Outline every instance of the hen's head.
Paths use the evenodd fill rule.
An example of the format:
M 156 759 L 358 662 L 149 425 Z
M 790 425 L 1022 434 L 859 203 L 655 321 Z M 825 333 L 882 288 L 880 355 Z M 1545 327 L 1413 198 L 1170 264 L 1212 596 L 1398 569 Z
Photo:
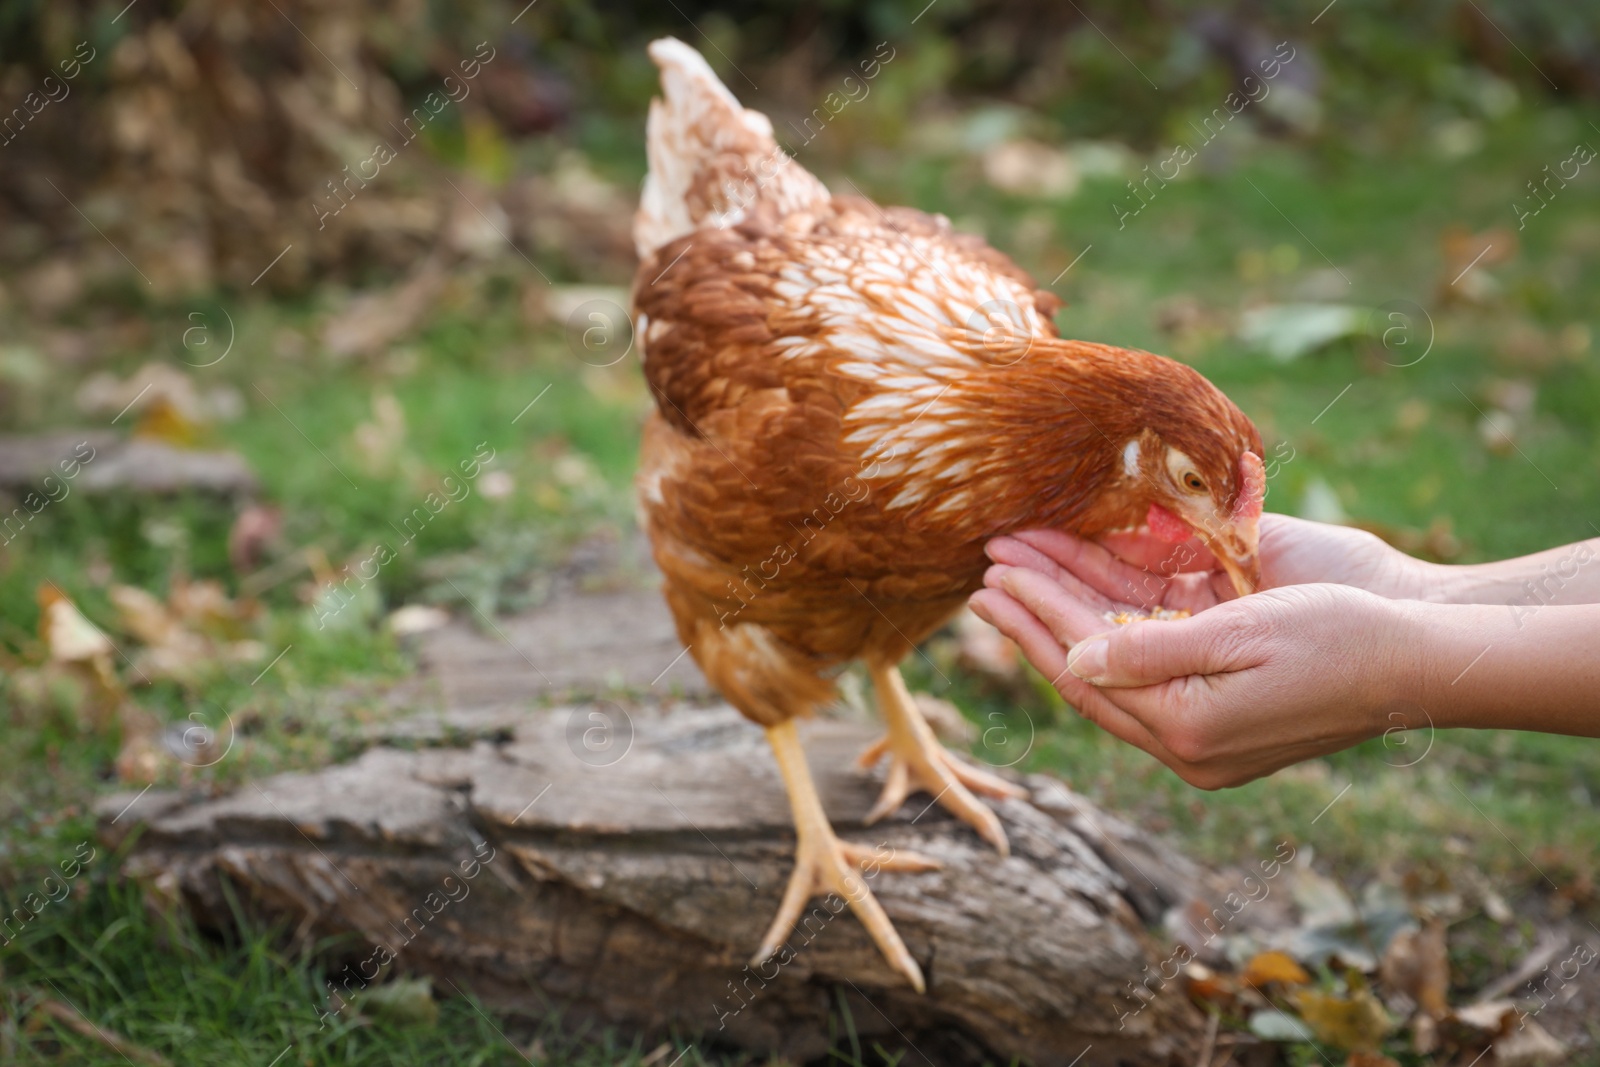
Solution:
M 1181 389 L 1169 391 L 1158 386 L 1145 394 L 1138 408 L 1142 425 L 1123 440 L 1117 479 L 1131 509 L 1156 537 L 1178 544 L 1196 536 L 1209 548 L 1242 596 L 1259 586 L 1258 527 L 1266 488 L 1260 436 L 1252 422 L 1228 399 L 1201 376 L 1189 370 Z

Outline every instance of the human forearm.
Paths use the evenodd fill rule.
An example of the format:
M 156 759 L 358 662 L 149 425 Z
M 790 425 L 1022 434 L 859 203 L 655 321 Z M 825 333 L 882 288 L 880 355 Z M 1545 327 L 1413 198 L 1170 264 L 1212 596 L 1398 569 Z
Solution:
M 1505 605 L 1516 615 L 1527 616 L 1548 605 L 1600 604 L 1600 537 L 1570 544 L 1527 556 L 1482 564 L 1453 566 L 1426 565 L 1420 598 L 1434 603 Z
M 1443 728 L 1517 729 L 1600 737 L 1600 605 L 1555 605 L 1526 610 L 1491 604 L 1460 605 L 1414 604 L 1404 607 L 1406 646 L 1412 651 L 1398 658 L 1395 693 L 1423 708 L 1434 725 Z

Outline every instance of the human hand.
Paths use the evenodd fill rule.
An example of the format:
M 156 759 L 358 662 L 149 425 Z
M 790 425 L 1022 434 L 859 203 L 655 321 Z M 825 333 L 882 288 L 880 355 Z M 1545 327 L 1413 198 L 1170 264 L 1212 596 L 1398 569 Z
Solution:
M 1207 581 L 1171 582 L 1163 606 L 1207 609 L 1186 620 L 1137 622 L 1109 629 L 1106 614 L 1136 607 L 1105 595 L 1047 558 L 1041 567 L 996 565 L 986 575 L 986 588 L 971 597 L 973 610 L 1019 644 L 1026 656 L 1087 719 L 1161 760 L 1193 786 L 1209 789 L 1240 785 L 1290 764 L 1349 747 L 1396 727 L 1385 711 L 1396 707 L 1405 674 L 1397 652 L 1412 640 L 1407 610 L 1395 602 L 1353 588 L 1330 584 L 1291 586 L 1217 604 L 1202 603 L 1227 591 Z
M 1105 596 L 1145 608 L 1184 608 L 1194 613 L 1237 596 L 1208 549 L 1197 539 L 1174 546 L 1143 533 L 1109 534 L 1099 545 L 1060 531 L 1039 530 L 993 539 L 986 550 L 996 563 L 1035 567 L 1043 556 Z M 1352 586 L 1392 599 L 1437 599 L 1447 586 L 1446 569 L 1406 555 L 1366 531 L 1265 512 L 1260 519 L 1260 550 L 1263 589 L 1320 582 Z

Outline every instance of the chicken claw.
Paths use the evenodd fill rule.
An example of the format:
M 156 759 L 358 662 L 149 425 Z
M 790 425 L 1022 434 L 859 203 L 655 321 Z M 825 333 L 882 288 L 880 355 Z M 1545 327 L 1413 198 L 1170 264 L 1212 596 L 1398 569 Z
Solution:
M 913 701 L 896 667 L 873 670 L 873 676 L 888 734 L 863 752 L 857 764 L 871 768 L 887 754 L 890 760 L 883 792 L 865 820 L 870 825 L 900 808 L 914 789 L 924 790 L 993 845 L 1002 856 L 1010 855 L 1008 840 L 998 817 L 974 793 L 994 798 L 1027 797 L 1026 791 L 1002 778 L 961 761 L 940 744 Z
M 810 898 L 833 892 L 849 904 L 893 969 L 903 974 L 918 993 L 926 991 L 923 973 L 866 883 L 879 869 L 895 871 L 926 871 L 940 868 L 941 863 L 914 853 L 869 848 L 839 840 L 829 824 L 814 787 L 792 719 L 768 729 L 768 735 L 789 793 L 798 835 L 795 866 L 778 911 L 751 963 L 756 967 L 773 956 L 788 939 Z

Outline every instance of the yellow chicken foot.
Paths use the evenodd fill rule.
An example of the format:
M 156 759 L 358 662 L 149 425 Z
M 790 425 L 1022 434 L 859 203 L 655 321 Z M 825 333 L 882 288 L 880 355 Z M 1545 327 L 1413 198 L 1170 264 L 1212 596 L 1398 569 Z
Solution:
M 805 904 L 814 896 L 832 892 L 847 901 L 892 968 L 904 975 L 919 994 L 926 990 L 922 972 L 860 873 L 863 869 L 875 874 L 874 868 L 895 871 L 926 871 L 940 868 L 939 862 L 916 854 L 891 850 L 883 856 L 883 846 L 876 850 L 838 840 L 818 797 L 793 719 L 766 730 L 788 792 L 798 838 L 795 867 L 779 909 L 751 965 L 764 963 L 782 946 L 801 917 Z
M 958 759 L 939 743 L 905 685 L 897 666 L 871 667 L 871 673 L 880 708 L 888 731 L 885 737 L 863 752 L 858 762 L 864 767 L 875 766 L 887 753 L 891 760 L 881 797 L 865 820 L 871 824 L 901 807 L 913 789 L 925 790 L 947 809 L 972 827 L 1003 856 L 1009 855 L 1009 843 L 998 818 L 974 793 L 996 798 L 1028 796 L 1024 789 Z

